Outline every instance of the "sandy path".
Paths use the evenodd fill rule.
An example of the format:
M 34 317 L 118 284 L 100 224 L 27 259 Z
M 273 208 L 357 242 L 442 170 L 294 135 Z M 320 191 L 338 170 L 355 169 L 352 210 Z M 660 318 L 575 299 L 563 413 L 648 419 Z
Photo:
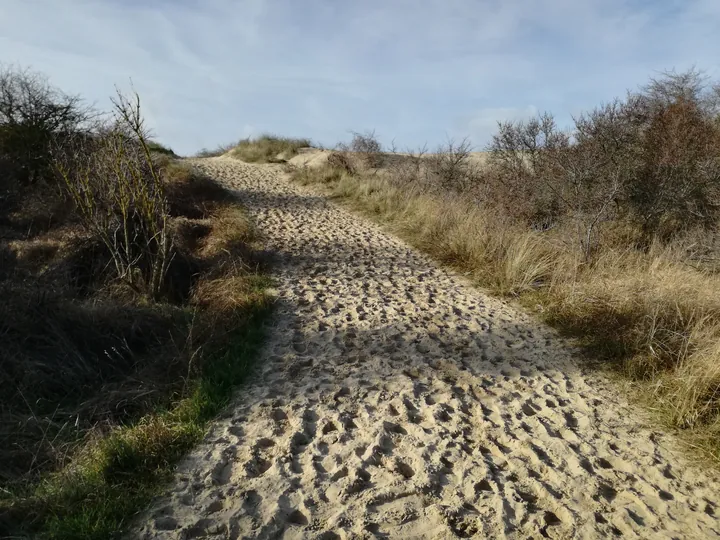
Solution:
M 670 441 L 644 426 L 639 417 L 599 376 L 582 374 L 570 358 L 570 350 L 554 334 L 502 302 L 486 296 L 372 224 L 287 181 L 276 166 L 253 166 L 222 157 L 198 162 L 209 173 L 239 192 L 277 256 L 279 306 L 270 340 L 256 376 L 201 445 L 180 465 L 175 486 L 156 502 L 134 535 L 146 538 L 544 538 L 704 538 L 720 536 L 718 481 L 685 465 L 670 449 Z

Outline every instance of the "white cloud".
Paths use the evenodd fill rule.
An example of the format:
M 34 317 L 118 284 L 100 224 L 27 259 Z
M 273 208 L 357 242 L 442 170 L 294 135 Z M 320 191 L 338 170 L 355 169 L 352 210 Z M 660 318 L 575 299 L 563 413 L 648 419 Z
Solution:
M 662 0 L 654 3 L 631 0 L 366 0 L 362 2 L 315 0 L 159 0 L 144 3 L 139 0 L 5 0 L 0 5 L 0 47 L 6 54 L 2 60 L 32 66 L 48 74 L 58 86 L 104 105 L 116 82 L 125 87 L 131 77 L 145 102 L 159 137 L 182 153 L 240 138 L 248 125 L 254 130 L 303 135 L 330 143 L 345 137 L 349 128 L 372 128 L 403 145 L 441 142 L 447 133 L 467 132 L 478 143 L 490 137 L 496 120 L 535 109 L 553 111 L 560 116 L 597 104 L 645 81 L 654 72 L 667 68 L 684 69 L 694 64 L 718 77 L 720 71 L 715 53 L 720 43 L 716 30 L 720 17 L 718 0 Z

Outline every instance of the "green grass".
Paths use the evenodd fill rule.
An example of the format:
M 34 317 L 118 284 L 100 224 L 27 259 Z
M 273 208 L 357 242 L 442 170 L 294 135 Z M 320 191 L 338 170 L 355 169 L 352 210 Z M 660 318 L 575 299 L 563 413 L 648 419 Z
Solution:
M 240 142 L 232 152 L 232 156 L 247 162 L 254 163 L 264 163 L 281 162 L 288 159 L 297 154 L 300 148 L 311 146 L 311 141 L 307 139 L 284 138 L 266 134 L 253 139 L 247 139 Z
M 6 533 L 21 537 L 60 539 L 105 539 L 119 537 L 134 515 L 146 507 L 161 486 L 171 478 L 174 464 L 203 437 L 209 422 L 229 403 L 234 389 L 246 379 L 263 339 L 263 324 L 271 310 L 271 300 L 266 290 L 270 283 L 267 277 L 253 275 L 249 300 L 237 317 L 237 325 L 225 348 L 214 352 L 197 379 L 189 382 L 189 390 L 169 408 L 145 416 L 135 424 L 114 429 L 111 433 L 85 446 L 68 467 L 47 477 L 29 493 L 0 494 L 0 538 Z

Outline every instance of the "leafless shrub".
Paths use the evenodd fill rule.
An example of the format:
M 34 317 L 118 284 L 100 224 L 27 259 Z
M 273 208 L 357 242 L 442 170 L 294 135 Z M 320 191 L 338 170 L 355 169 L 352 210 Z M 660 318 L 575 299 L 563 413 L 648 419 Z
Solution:
M 88 230 L 103 242 L 111 255 L 117 275 L 134 290 L 146 292 L 156 300 L 162 296 L 165 278 L 173 253 L 172 240 L 167 228 L 168 210 L 163 188 L 163 183 L 153 162 L 147 134 L 141 114 L 139 97 L 135 94 L 131 99 L 119 93 L 114 102 L 114 121 L 99 135 L 89 138 L 81 137 L 56 151 L 56 167 Z
M 397 153 L 394 142 L 388 157 L 390 176 L 392 181 L 402 187 L 411 186 L 416 186 L 417 189 L 427 190 L 430 186 L 428 180 L 426 155 L 427 157 L 427 146 L 425 145 L 415 150 L 409 149 L 401 153 Z
M 329 154 L 328 159 L 328 165 L 342 170 L 351 175 L 356 173 L 356 168 L 351 159 L 349 155 L 345 152 L 338 152 L 336 151 Z
M 341 150 L 349 151 L 356 154 L 364 165 L 369 168 L 378 168 L 382 166 L 383 162 L 383 149 L 381 144 L 377 138 L 374 130 L 362 133 L 356 132 L 352 132 L 353 137 L 349 145 L 341 145 Z
M 637 136 L 638 160 L 629 194 L 629 202 L 647 237 L 659 235 L 666 238 L 681 230 L 698 226 L 713 228 L 720 217 L 720 127 L 718 123 L 719 110 L 717 87 L 712 88 L 698 72 L 691 71 L 683 74 L 667 73 L 661 78 L 654 79 L 635 97 L 636 107 L 635 114 L 636 122 L 640 127 Z
M 496 198 L 501 202 L 508 213 L 517 219 L 525 220 L 532 225 L 553 222 L 558 204 L 565 187 L 558 184 L 559 176 L 550 162 L 550 156 L 558 154 L 569 146 L 569 139 L 566 134 L 559 132 L 553 117 L 547 113 L 526 122 L 501 122 L 489 148 L 490 154 L 489 163 L 493 170 L 498 185 L 494 189 Z
M 700 226 L 708 228 L 714 227 L 720 214 L 720 127 L 717 122 L 717 108 L 713 89 L 709 89 L 696 72 L 668 74 L 623 100 L 616 100 L 575 118 L 573 131 L 565 132 L 558 129 L 551 115 L 546 114 L 526 122 L 501 123 L 490 147 L 490 162 L 497 180 L 496 196 L 507 203 L 508 212 L 533 224 L 542 223 L 549 226 L 570 220 L 576 226 L 578 241 L 587 258 L 596 247 L 598 225 L 609 220 L 623 218 L 639 224 L 646 245 L 658 236 L 667 239 L 689 228 Z
M 478 175 L 477 167 L 471 162 L 472 145 L 467 137 L 459 141 L 450 138 L 445 144 L 438 147 L 435 153 L 427 157 L 429 170 L 437 183 L 444 189 L 459 192 L 468 192 L 476 182 Z
M 598 224 L 608 218 L 627 180 L 621 133 L 614 129 L 621 113 L 618 103 L 600 108 L 576 120 L 577 130 L 575 135 L 558 130 L 552 115 L 544 114 L 527 122 L 502 123 L 490 147 L 491 155 L 490 162 L 496 169 L 497 177 L 505 189 L 505 198 L 508 210 L 525 219 L 535 228 L 546 229 L 562 221 L 569 221 L 576 230 L 576 238 L 585 256 L 589 257 L 594 247 L 594 237 Z
M 80 131 L 82 126 L 93 116 L 91 111 L 78 96 L 68 95 L 53 87 L 44 76 L 26 69 L 22 69 L 10 66 L 0 66 L 0 161 L 3 165 L 3 173 L 0 178 L 3 183 L 14 182 L 24 185 L 35 182 L 38 178 L 45 177 L 50 170 L 49 149 L 54 138 Z

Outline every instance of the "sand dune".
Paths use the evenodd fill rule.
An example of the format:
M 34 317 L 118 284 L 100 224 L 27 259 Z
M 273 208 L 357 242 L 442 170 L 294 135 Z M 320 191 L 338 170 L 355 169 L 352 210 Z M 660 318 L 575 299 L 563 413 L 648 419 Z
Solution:
M 138 522 L 134 538 L 605 538 L 706 538 L 720 536 L 717 508 L 720 483 L 715 476 L 686 465 L 672 449 L 672 440 L 646 426 L 641 417 L 602 377 L 581 371 L 571 348 L 548 329 L 499 300 L 487 296 L 373 224 L 334 205 L 312 191 L 289 183 L 278 166 L 254 166 L 227 158 L 199 160 L 197 165 L 239 193 L 277 257 L 278 305 L 268 343 L 255 375 L 199 447 L 180 465 L 175 482 Z
M 299 153 L 288 160 L 291 165 L 298 167 L 311 167 L 309 168 L 319 167 L 326 164 L 328 160 L 328 156 L 334 152 L 331 150 L 323 150 L 309 147 L 301 149 Z M 477 166 L 481 166 L 487 163 L 489 155 L 488 152 L 473 152 L 469 154 L 469 163 Z M 382 154 L 385 168 L 391 163 L 407 158 L 409 154 L 402 152 L 386 153 Z M 430 158 L 437 154 L 427 153 L 423 155 L 424 160 Z M 225 156 L 229 157 L 229 153 Z

